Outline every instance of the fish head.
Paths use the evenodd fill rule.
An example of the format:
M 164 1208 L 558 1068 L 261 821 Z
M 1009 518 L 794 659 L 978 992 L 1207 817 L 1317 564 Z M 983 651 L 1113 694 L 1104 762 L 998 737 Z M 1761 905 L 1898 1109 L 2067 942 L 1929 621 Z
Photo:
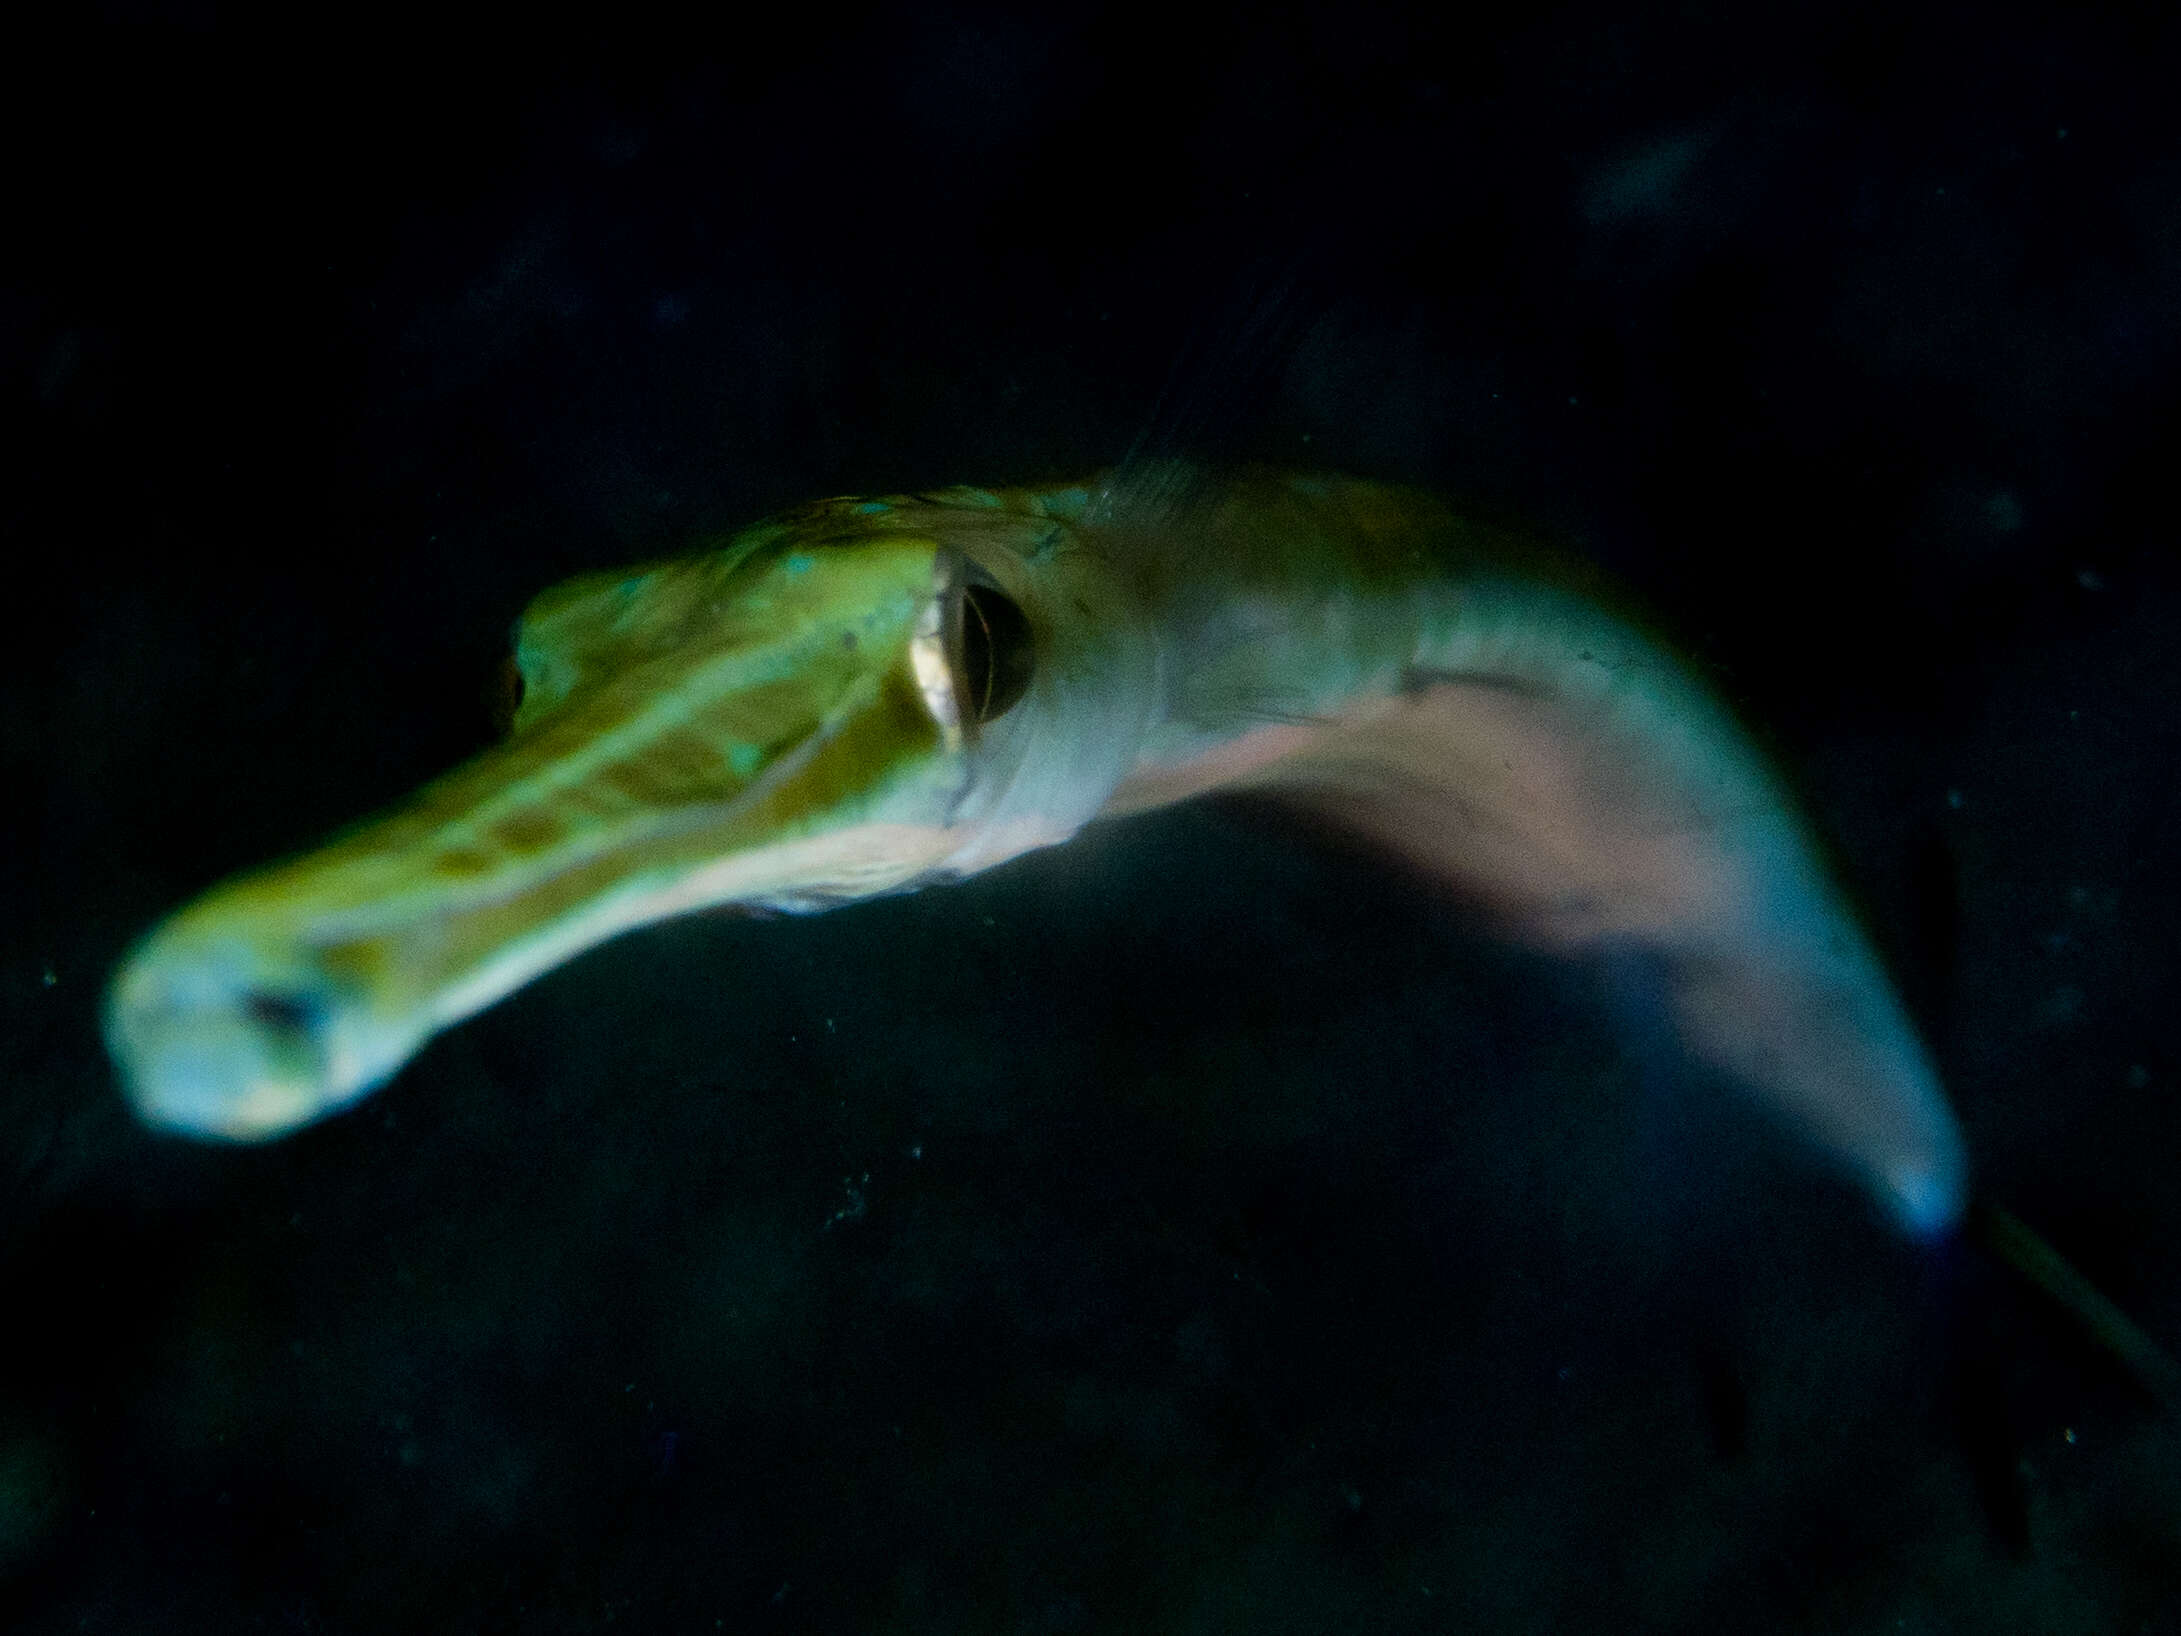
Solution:
M 571 581 L 540 594 L 518 622 L 514 655 L 521 696 L 505 741 L 319 848 L 223 883 L 156 926 L 126 957 L 107 990 L 104 1033 L 127 1095 L 151 1126 L 198 1136 L 250 1141 L 277 1136 L 351 1103 L 391 1076 L 434 1034 L 617 932 L 683 912 L 729 904 L 803 913 L 970 874 L 1069 836 L 1099 809 L 1132 755 L 1152 671 L 1119 583 L 1044 496 L 967 490 L 931 496 L 824 502 L 750 529 L 715 551 Z

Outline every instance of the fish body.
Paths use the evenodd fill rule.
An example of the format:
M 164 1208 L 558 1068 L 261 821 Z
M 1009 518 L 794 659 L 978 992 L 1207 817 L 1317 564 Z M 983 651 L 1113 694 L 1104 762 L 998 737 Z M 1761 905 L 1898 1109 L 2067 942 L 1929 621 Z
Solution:
M 1256 791 L 1322 814 L 1481 910 L 1511 938 L 1572 955 L 1639 951 L 1660 973 L 1663 1006 L 1683 1047 L 1788 1116 L 1913 1233 L 1953 1226 L 1967 1194 L 1963 1143 L 1934 1071 L 1876 956 L 1830 882 L 1784 787 L 1721 705 L 1566 562 L 1415 490 L 1337 477 L 1250 471 L 1219 479 L 1157 469 L 1074 484 L 819 502 L 677 560 L 584 577 L 540 595 L 517 626 L 523 698 L 505 742 L 317 850 L 224 883 L 157 926 L 124 961 L 107 994 L 106 1036 L 129 1096 L 152 1125 L 231 1140 L 273 1137 L 350 1103 L 390 1077 L 434 1034 L 616 932 L 689 910 L 732 903 L 801 913 L 974 874 L 1107 819 L 1216 791 Z

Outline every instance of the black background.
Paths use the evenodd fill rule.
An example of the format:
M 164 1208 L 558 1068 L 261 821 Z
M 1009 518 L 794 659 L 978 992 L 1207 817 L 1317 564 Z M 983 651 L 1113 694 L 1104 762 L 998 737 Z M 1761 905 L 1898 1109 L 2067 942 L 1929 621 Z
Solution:
M 2181 146 L 2175 25 L 2118 8 L 1552 6 L 1428 20 L 1362 5 L 1266 10 L 788 8 L 748 22 L 620 13 L 584 28 L 375 9 L 307 27 L 181 4 L 82 9 L 7 42 L 3 101 L 0 730 L 0 1623 L 24 1631 L 2170 1631 L 2181 1627 L 2181 1438 L 2102 1360 L 1966 1253 L 1911 1249 L 1743 1107 L 1627 1050 L 1600 979 L 1497 950 L 1404 883 L 1261 812 L 1200 808 L 1103 829 L 966 886 L 797 922 L 690 921 L 622 939 L 454 1032 L 357 1113 L 262 1151 L 155 1141 L 130 1124 L 95 1036 L 99 987 L 129 938 L 187 894 L 391 799 L 485 742 L 483 691 L 522 602 L 568 572 L 664 552 L 813 495 L 1078 476 L 1153 443 L 1432 483 L 1576 540 L 1634 584 L 1801 782 L 1945 1066 L 1986 1188 L 2048 1232 L 2157 1335 L 2181 1342 L 2174 504 L 2181 393 Z

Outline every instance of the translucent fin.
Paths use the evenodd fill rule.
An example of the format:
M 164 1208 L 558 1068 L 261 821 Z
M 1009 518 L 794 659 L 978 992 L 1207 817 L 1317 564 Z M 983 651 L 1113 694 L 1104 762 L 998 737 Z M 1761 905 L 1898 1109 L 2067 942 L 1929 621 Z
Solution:
M 1930 1238 L 1958 1224 L 1967 1168 L 1957 1129 L 1924 1050 L 1867 941 L 1823 878 L 1798 819 L 1727 721 L 1674 681 L 1662 660 L 1627 645 L 1620 684 L 1587 695 L 1535 664 L 1419 674 L 1398 704 L 1284 762 L 1259 781 L 1363 835 L 1487 910 L 1510 937 L 1577 956 L 1642 955 L 1648 989 L 1682 1050 L 1752 1092 L 1857 1173 L 1906 1232 Z

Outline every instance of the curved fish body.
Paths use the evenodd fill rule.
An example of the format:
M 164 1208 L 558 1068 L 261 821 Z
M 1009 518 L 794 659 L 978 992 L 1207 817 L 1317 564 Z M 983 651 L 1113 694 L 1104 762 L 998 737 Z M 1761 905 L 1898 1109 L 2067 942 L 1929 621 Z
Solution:
M 105 1009 L 108 1043 L 133 1104 L 152 1125 L 208 1137 L 267 1139 L 350 1103 L 393 1075 L 432 1035 L 618 931 L 699 907 L 739 904 L 802 912 L 966 876 L 1073 835 L 1085 824 L 1214 791 L 1257 790 L 1322 813 L 1479 907 L 1511 937 L 1568 954 L 1638 952 L 1650 963 L 1681 1046 L 1788 1117 L 1914 1233 L 1945 1231 L 1960 1217 L 1967 1187 L 1962 1142 L 1931 1065 L 1873 951 L 1829 880 L 1782 786 L 1722 707 L 1666 651 L 1579 588 L 1574 570 L 1415 491 L 1341 478 L 1248 474 L 822 502 L 753 527 L 713 551 L 564 584 L 534 601 L 516 632 L 524 698 L 505 742 L 318 850 L 226 882 L 153 929 L 115 974 Z

